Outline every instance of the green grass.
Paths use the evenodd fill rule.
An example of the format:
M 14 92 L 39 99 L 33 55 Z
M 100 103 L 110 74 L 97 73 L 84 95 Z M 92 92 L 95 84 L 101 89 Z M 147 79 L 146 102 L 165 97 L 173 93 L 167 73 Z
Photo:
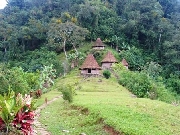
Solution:
M 103 118 L 105 123 L 113 127 L 118 131 L 122 131 L 126 134 L 145 135 L 175 135 L 179 133 L 180 133 L 180 118 L 179 120 L 180 114 L 180 107 L 175 107 L 171 105 L 162 102 L 149 100 L 150 99 L 143 99 L 133 98 L 129 95 L 126 95 L 123 90 L 120 92 L 79 92 L 77 96 L 75 97 L 74 104 L 78 106 L 82 106 L 87 108 L 91 111 L 89 112 L 97 113 Z
M 64 84 L 73 84 L 78 82 L 78 87 L 81 89 L 77 89 L 72 106 L 78 106 L 81 108 L 88 108 L 89 115 L 82 116 L 82 119 L 79 120 L 80 110 L 74 109 L 64 102 L 62 100 L 56 101 L 56 103 L 49 106 L 42 112 L 41 121 L 42 123 L 46 124 L 48 129 L 54 134 L 62 134 L 61 130 L 65 129 L 69 130 L 71 135 L 75 135 L 81 133 L 79 132 L 84 132 L 89 135 L 90 134 L 104 135 L 101 123 L 98 129 L 98 133 L 95 133 L 93 125 L 98 124 L 95 122 L 99 119 L 103 119 L 103 124 L 108 125 L 112 127 L 117 131 L 123 132 L 127 135 L 178 135 L 180 132 L 180 107 L 178 106 L 176 107 L 170 104 L 165 103 L 160 101 L 143 98 L 134 98 L 130 92 L 123 87 L 118 84 L 114 78 L 107 79 L 101 78 L 92 78 L 92 77 L 84 79 L 79 76 L 79 70 L 75 70 L 69 74 L 65 77 L 58 79 L 56 85 L 56 89 Z M 84 124 L 77 122 L 81 120 Z M 50 117 L 51 118 L 46 120 L 46 117 Z M 75 131 L 72 129 L 76 126 Z M 58 125 L 54 126 L 54 130 L 52 125 Z M 45 113 L 50 112 L 52 113 Z M 99 132 L 102 131 L 102 133 Z
M 79 108 L 78 109 L 76 108 L 71 107 L 67 102 L 64 102 L 62 98 L 60 98 L 44 109 L 42 110 L 41 115 L 40 122 L 44 123 L 49 131 L 50 131 L 52 135 L 64 135 L 68 134 L 73 135 L 78 135 L 81 133 L 85 133 L 88 135 L 106 135 L 106 133 L 102 130 L 103 126 L 102 124 L 98 122 L 98 118 L 96 115 L 90 114 L 92 115 L 87 115 L 85 111 L 84 113 L 83 110 Z M 70 131 L 67 133 L 62 131 L 65 130 Z

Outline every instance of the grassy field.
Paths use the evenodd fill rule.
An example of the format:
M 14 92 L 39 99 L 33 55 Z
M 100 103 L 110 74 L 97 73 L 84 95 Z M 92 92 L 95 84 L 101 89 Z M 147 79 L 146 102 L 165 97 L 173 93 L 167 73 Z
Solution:
M 46 108 L 42 110 L 40 120 L 45 126 L 46 124 L 47 130 L 49 130 L 50 131 L 52 135 L 64 135 L 68 134 L 73 135 L 78 135 L 82 133 L 86 133 L 88 135 L 107 135 L 107 134 L 103 129 L 103 124 L 98 122 L 97 116 L 92 114 L 90 115 L 89 115 L 85 113 L 87 112 L 82 109 L 70 106 L 70 104 L 66 102 L 65 103 L 61 97 Z
M 53 134 L 63 134 L 61 131 L 65 129 L 69 130 L 71 135 L 76 135 L 82 132 L 86 133 L 88 135 L 103 135 L 107 134 L 102 129 L 103 125 L 108 125 L 112 127 L 117 131 L 122 132 L 127 135 L 180 135 L 180 107 L 169 104 L 155 100 L 134 97 L 130 92 L 116 82 L 114 78 L 107 79 L 101 78 L 82 78 L 79 76 L 79 72 L 75 71 L 63 78 L 59 79 L 56 84 L 56 89 L 62 85 L 66 84 L 70 84 L 77 83 L 78 87 L 76 93 L 77 93 L 72 104 L 68 104 L 60 100 L 55 102 L 55 104 L 48 106 L 42 113 L 41 120 Z M 82 115 L 82 110 L 86 110 L 88 113 L 88 115 Z M 96 127 L 98 127 L 98 132 L 94 132 L 97 130 Z M 101 119 L 100 123 L 96 122 Z M 58 125 L 56 126 L 53 127 L 52 125 Z M 94 127 L 92 126 L 98 124 Z M 81 115 L 81 117 L 78 116 Z

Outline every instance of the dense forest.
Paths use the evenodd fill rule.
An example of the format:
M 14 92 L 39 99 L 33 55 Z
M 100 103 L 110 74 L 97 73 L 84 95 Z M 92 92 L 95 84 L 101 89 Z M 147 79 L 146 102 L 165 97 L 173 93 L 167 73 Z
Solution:
M 96 38 L 100 37 L 104 43 L 118 51 L 120 58 L 126 58 L 130 66 L 130 70 L 135 71 L 140 71 L 145 69 L 154 76 L 161 76 L 163 83 L 173 91 L 179 93 L 180 93 L 180 42 L 180 2 L 177 0 L 37 0 L 7 0 L 8 4 L 4 9 L 0 10 L 0 45 L 1 79 L 2 82 L 5 73 L 9 75 L 13 71 L 13 78 L 17 72 L 22 72 L 32 73 L 38 70 L 41 70 L 52 64 L 58 75 L 63 72 L 63 61 L 60 61 L 57 56 L 61 53 L 64 53 L 68 61 L 69 57 L 66 51 L 73 49 L 79 48 L 84 45 L 84 42 L 90 42 L 96 40 Z M 14 67 L 21 67 L 21 69 L 14 69 Z M 11 71 L 5 71 L 5 69 L 9 69 Z

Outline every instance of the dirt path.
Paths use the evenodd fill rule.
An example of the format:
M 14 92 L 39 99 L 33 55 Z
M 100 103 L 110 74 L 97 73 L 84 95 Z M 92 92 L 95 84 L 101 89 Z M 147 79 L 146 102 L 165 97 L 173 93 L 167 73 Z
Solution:
M 63 97 L 61 96 L 63 95 L 60 95 L 47 102 L 47 104 L 45 103 L 36 109 L 35 114 L 36 112 L 36 115 L 34 121 L 34 131 L 33 135 L 50 135 L 52 134 L 48 132 L 44 127 L 38 120 L 38 119 L 40 115 L 40 111 L 45 108 L 45 107 L 53 102 L 59 98 Z

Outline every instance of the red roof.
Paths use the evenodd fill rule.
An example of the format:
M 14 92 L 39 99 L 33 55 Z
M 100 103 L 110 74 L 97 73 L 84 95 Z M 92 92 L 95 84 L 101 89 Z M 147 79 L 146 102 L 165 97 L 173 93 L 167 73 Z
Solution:
M 128 65 L 127 61 L 123 58 L 122 63 L 124 66 L 128 66 Z
M 102 63 L 114 63 L 118 62 L 114 56 L 109 50 L 107 54 L 105 57 L 102 61 Z
M 100 38 L 97 38 L 97 39 L 94 44 L 93 47 L 104 47 L 105 46 L 102 42 Z
M 80 68 L 81 69 L 101 69 L 101 67 L 100 67 L 92 54 L 89 54 L 86 58 L 84 62 Z

